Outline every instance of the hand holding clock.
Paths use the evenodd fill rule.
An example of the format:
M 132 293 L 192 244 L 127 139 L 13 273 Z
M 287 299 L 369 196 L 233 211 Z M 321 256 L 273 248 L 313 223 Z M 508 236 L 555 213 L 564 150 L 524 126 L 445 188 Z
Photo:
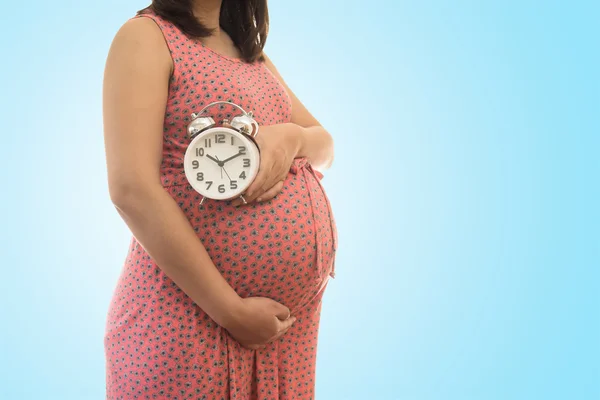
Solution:
M 260 132 L 256 137 L 256 141 L 260 149 L 260 166 L 257 176 L 248 188 L 243 195 L 248 204 L 255 200 L 258 201 L 266 201 L 276 196 L 281 190 L 289 172 L 293 161 L 301 147 L 301 134 L 294 124 L 289 124 L 285 123 L 281 124 L 268 126 L 262 126 Z M 240 199 L 236 199 L 231 203 L 236 206 L 243 203 Z

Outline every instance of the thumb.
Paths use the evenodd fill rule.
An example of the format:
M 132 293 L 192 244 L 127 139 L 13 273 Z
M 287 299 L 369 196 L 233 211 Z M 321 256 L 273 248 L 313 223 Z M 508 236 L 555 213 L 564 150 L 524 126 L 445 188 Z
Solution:
M 274 306 L 274 310 L 276 317 L 280 320 L 286 320 L 290 317 L 290 312 L 289 308 L 277 302 L 273 302 Z
M 281 322 L 279 328 L 279 333 L 283 334 L 284 333 L 289 329 L 296 320 L 296 317 L 291 317 Z

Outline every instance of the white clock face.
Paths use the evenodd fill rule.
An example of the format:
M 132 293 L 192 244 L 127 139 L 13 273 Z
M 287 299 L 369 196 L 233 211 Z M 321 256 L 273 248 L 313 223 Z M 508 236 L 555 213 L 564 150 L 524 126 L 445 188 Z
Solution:
M 187 179 L 195 190 L 204 196 L 212 199 L 225 200 L 239 196 L 250 184 L 257 174 L 260 160 L 259 152 L 255 144 L 248 138 L 242 134 L 232 129 L 220 127 L 214 127 L 203 132 L 193 139 L 185 153 L 184 168 Z

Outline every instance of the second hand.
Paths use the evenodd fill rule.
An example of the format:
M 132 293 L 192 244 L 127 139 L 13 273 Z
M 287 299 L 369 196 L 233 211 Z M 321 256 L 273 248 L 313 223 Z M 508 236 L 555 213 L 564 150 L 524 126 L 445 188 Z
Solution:
M 221 166 L 221 170 L 223 173 L 223 170 L 231 182 L 231 179 L 229 175 L 225 169 L 224 166 Z M 214 156 L 216 157 L 219 162 L 221 160 L 218 160 L 218 157 Z M 221 172 L 221 176 L 222 178 L 222 174 Z

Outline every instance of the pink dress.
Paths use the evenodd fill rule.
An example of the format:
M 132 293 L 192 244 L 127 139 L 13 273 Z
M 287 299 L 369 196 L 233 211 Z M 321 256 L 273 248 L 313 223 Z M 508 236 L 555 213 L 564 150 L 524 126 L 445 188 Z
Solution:
M 291 102 L 283 86 L 262 62 L 248 63 L 221 55 L 189 38 L 170 22 L 152 13 L 147 13 L 163 31 L 174 61 L 174 73 L 170 83 L 167 108 L 165 113 L 161 175 L 162 184 L 184 212 L 218 269 L 241 297 L 262 296 L 271 298 L 289 307 L 298 319 L 285 335 L 262 350 L 253 351 L 241 347 L 227 332 L 204 313 L 160 268 L 133 237 L 109 307 L 104 338 L 107 399 L 314 399 L 317 342 L 322 297 L 329 278 L 333 276 L 337 243 L 337 230 L 328 199 L 320 182 L 323 175 L 311 167 L 306 158 L 295 158 L 280 194 L 268 201 L 235 207 L 228 201 L 205 200 L 202 206 L 198 206 L 201 196 L 187 183 L 182 161 L 189 141 L 185 134 L 191 114 L 211 102 L 219 100 L 230 101 L 253 113 L 259 125 L 281 124 L 291 120 Z M 234 116 L 235 109 L 213 107 L 209 114 L 217 121 Z

